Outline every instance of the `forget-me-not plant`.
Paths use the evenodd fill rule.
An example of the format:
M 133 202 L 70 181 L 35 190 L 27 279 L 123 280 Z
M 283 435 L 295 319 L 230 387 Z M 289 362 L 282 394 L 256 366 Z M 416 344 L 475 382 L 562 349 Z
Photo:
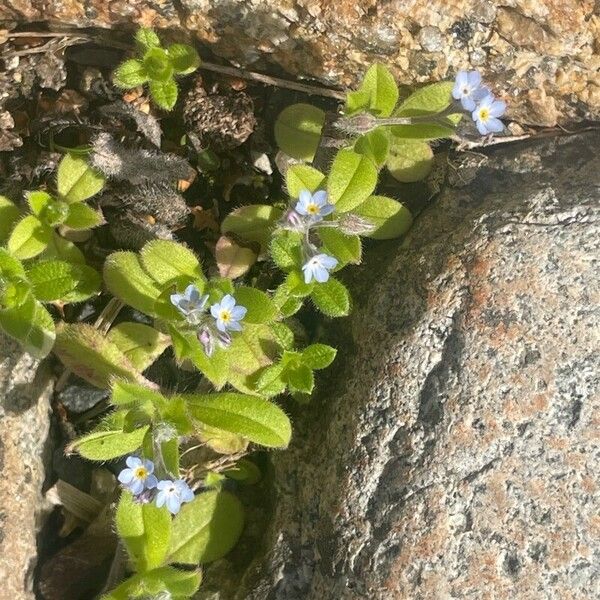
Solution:
M 219 331 L 225 333 L 229 330 L 234 331 L 242 331 L 242 326 L 240 322 L 245 316 L 247 311 L 245 307 L 236 304 L 235 298 L 228 293 L 222 298 L 221 302 L 212 305 L 210 311 L 216 322 L 216 326 Z
M 184 480 L 161 480 L 157 485 L 156 506 L 160 508 L 166 506 L 170 513 L 174 515 L 178 514 L 183 503 L 192 501 L 195 495 L 188 485 Z
M 309 219 L 312 223 L 320 221 L 326 216 L 332 213 L 335 207 L 328 202 L 328 195 L 326 190 L 318 190 L 313 194 L 309 191 L 305 189 L 300 192 L 298 201 L 295 206 L 295 212 Z
M 335 268 L 338 263 L 337 259 L 324 253 L 320 253 L 313 256 L 303 265 L 302 269 L 304 273 L 304 279 L 307 284 L 314 280 L 320 283 L 326 282 L 329 278 L 329 272 Z
M 172 294 L 170 297 L 171 302 L 187 320 L 193 323 L 199 322 L 202 314 L 208 301 L 208 295 L 200 295 L 199 291 L 195 285 L 191 284 L 186 287 L 184 292 L 180 294 L 178 293 Z
M 158 481 L 154 473 L 154 465 L 152 461 L 148 460 L 143 460 L 135 456 L 129 456 L 126 460 L 127 467 L 120 472 L 118 476 L 119 482 L 127 489 L 136 496 L 140 495 L 144 490 L 156 488 Z
M 482 135 L 486 135 L 503 131 L 504 127 L 503 123 L 498 117 L 502 116 L 506 109 L 506 102 L 498 100 L 489 92 L 479 103 L 472 113 L 472 117 L 476 124 L 478 130 Z

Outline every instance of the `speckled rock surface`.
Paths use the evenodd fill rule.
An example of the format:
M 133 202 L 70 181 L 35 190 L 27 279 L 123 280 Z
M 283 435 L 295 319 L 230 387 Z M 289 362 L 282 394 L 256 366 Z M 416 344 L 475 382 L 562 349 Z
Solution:
M 362 0 L 183 0 L 98 0 L 45 2 L 41 0 L 0 0 L 0 18 L 21 21 L 48 20 L 61 25 L 115 27 L 130 27 L 134 23 L 164 28 L 182 28 L 208 45 L 216 54 L 256 69 L 268 69 L 276 64 L 295 76 L 316 78 L 335 85 L 353 85 L 371 62 L 379 60 L 390 66 L 402 84 L 414 84 L 453 77 L 457 69 L 471 67 L 480 69 L 497 90 L 509 101 L 509 116 L 520 122 L 546 126 L 581 119 L 597 119 L 600 115 L 600 9 L 596 0 Z
M 442 600 L 451 599 L 587 600 L 598 597 L 600 586 L 600 437 L 600 331 L 599 233 L 600 135 L 594 134 L 494 149 L 478 172 L 451 178 L 458 187 L 447 187 L 439 201 L 420 215 L 406 244 L 378 245 L 351 286 L 357 307 L 340 334 L 341 360 L 331 369 L 315 402 L 293 412 L 295 434 L 290 450 L 274 454 L 275 512 L 260 556 L 244 576 L 237 574 L 215 595 L 209 573 L 199 598 L 249 600 Z
M 52 385 L 44 369 L 38 369 L 38 362 L 20 349 L 17 344 L 0 333 L 0 482 L 0 590 L 0 598 L 19 600 L 35 599 L 33 588 L 34 571 L 37 560 L 36 539 L 44 510 L 41 492 L 45 477 L 45 465 L 49 458 L 46 447 L 49 429 Z

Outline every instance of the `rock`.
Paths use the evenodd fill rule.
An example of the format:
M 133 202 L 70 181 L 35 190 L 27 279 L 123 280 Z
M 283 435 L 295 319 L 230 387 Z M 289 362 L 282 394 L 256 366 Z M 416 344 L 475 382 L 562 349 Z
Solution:
M 45 478 L 45 467 L 49 461 L 48 437 L 50 422 L 50 399 L 53 387 L 48 372 L 43 368 L 38 369 L 39 361 L 24 353 L 16 342 L 0 334 L 0 479 L 3 483 L 0 487 L 0 565 L 1 596 L 17 600 L 34 599 L 33 582 L 37 558 L 36 540 L 45 508 L 41 493 Z
M 410 2 L 371 0 L 359 3 L 349 0 L 326 2 L 319 0 L 143 0 L 139 2 L 92 0 L 84 2 L 47 2 L 40 0 L 0 0 L 0 18 L 20 22 L 49 20 L 55 24 L 83 27 L 131 27 L 132 23 L 161 28 L 181 28 L 205 44 L 216 54 L 245 66 L 261 70 L 277 64 L 294 76 L 315 78 L 332 85 L 352 86 L 372 62 L 380 61 L 390 66 L 401 83 L 410 85 L 452 78 L 458 69 L 476 67 L 482 70 L 487 81 L 509 101 L 509 116 L 520 122 L 544 126 L 584 119 L 597 119 L 600 115 L 600 9 L 594 0 L 416 0 Z
M 321 383 L 320 394 L 310 405 L 293 408 L 294 436 L 290 450 L 274 454 L 274 513 L 261 546 L 265 550 L 246 571 L 215 582 L 209 567 L 199 598 L 247 600 L 433 600 L 455 598 L 542 600 L 593 598 L 600 587 L 600 513 L 598 421 L 600 406 L 600 360 L 598 259 L 600 255 L 598 188 L 600 182 L 599 133 L 544 140 L 490 150 L 482 166 L 443 191 L 438 201 L 419 215 L 406 243 L 378 244 L 352 282 L 355 311 L 345 324 L 339 319 L 332 328 L 342 352 Z

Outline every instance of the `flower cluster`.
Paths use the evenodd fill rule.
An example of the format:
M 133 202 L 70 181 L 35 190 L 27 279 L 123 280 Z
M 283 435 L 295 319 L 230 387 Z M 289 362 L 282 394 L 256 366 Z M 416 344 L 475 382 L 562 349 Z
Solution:
M 329 272 L 337 266 L 338 262 L 336 258 L 320 252 L 309 240 L 309 234 L 311 229 L 320 225 L 325 217 L 333 213 L 335 207 L 328 202 L 328 193 L 324 190 L 319 190 L 313 193 L 303 188 L 300 193 L 294 208 L 289 210 L 285 218 L 287 226 L 293 230 L 302 232 L 305 236 L 305 242 L 303 248 L 306 260 L 302 267 L 305 283 L 310 283 L 313 279 L 321 284 L 329 280 Z
M 455 100 L 459 100 L 462 106 L 466 111 L 470 112 L 479 132 L 483 135 L 500 132 L 505 128 L 499 118 L 504 114 L 506 108 L 506 102 L 496 99 L 488 87 L 482 84 L 482 79 L 480 73 L 476 71 L 459 71 L 456 77 L 452 95 Z
M 127 467 L 119 473 L 118 478 L 124 489 L 129 490 L 140 503 L 149 503 L 154 499 L 157 507 L 166 506 L 170 513 L 175 515 L 179 512 L 181 505 L 194 499 L 194 493 L 183 479 L 173 481 L 167 479 L 159 481 L 154 474 L 154 463 L 149 460 L 143 460 L 135 456 L 129 456 L 126 461 Z
M 206 307 L 209 299 L 208 295 L 201 295 L 197 287 L 190 283 L 182 294 L 177 293 L 170 296 L 171 302 L 193 327 L 197 327 L 197 335 L 208 357 L 213 354 L 216 340 L 222 347 L 228 347 L 231 343 L 230 331 L 238 332 L 242 330 L 241 322 L 246 315 L 247 309 L 241 305 L 237 305 L 234 297 L 229 294 L 225 295 L 219 303 L 213 304 L 210 308 L 210 314 L 212 318 L 206 313 Z

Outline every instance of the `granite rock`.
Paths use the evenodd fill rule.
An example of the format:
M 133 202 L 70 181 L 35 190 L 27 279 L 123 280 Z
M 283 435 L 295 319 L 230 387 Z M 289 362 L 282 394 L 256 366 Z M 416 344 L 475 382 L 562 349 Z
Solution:
M 210 569 L 198 598 L 249 600 L 443 600 L 452 598 L 542 600 L 590 600 L 600 590 L 600 439 L 600 331 L 599 233 L 600 135 L 594 133 L 572 138 L 556 138 L 493 149 L 467 180 L 454 176 L 435 204 L 421 212 L 405 244 L 380 244 L 370 254 L 351 285 L 356 306 L 351 318 L 330 328 L 342 351 L 313 403 L 293 410 L 294 437 L 289 451 L 273 454 L 274 512 L 257 559 L 246 571 L 212 582 Z
M 452 78 L 458 69 L 476 67 L 509 103 L 509 116 L 518 122 L 547 126 L 583 119 L 597 119 L 600 115 L 600 10 L 595 0 L 367 0 L 358 3 L 350 0 L 144 0 L 137 2 L 123 0 L 98 0 L 47 2 L 40 0 L 0 0 L 0 18 L 19 22 L 46 21 L 60 26 L 129 28 L 134 24 L 185 31 L 205 44 L 216 54 L 246 67 L 269 70 L 276 64 L 293 76 L 317 79 L 333 85 L 352 86 L 372 62 L 381 61 L 391 68 L 401 83 L 411 85 Z
M 42 489 L 46 476 L 46 468 L 50 460 L 50 449 L 48 443 L 50 423 L 50 399 L 53 387 L 49 374 L 44 368 L 38 368 L 40 362 L 22 351 L 16 342 L 0 334 L 0 481 L 0 574 L 1 588 L 0 597 L 18 600 L 34 599 L 34 571 L 37 561 L 37 537 L 46 508 L 42 495 Z

